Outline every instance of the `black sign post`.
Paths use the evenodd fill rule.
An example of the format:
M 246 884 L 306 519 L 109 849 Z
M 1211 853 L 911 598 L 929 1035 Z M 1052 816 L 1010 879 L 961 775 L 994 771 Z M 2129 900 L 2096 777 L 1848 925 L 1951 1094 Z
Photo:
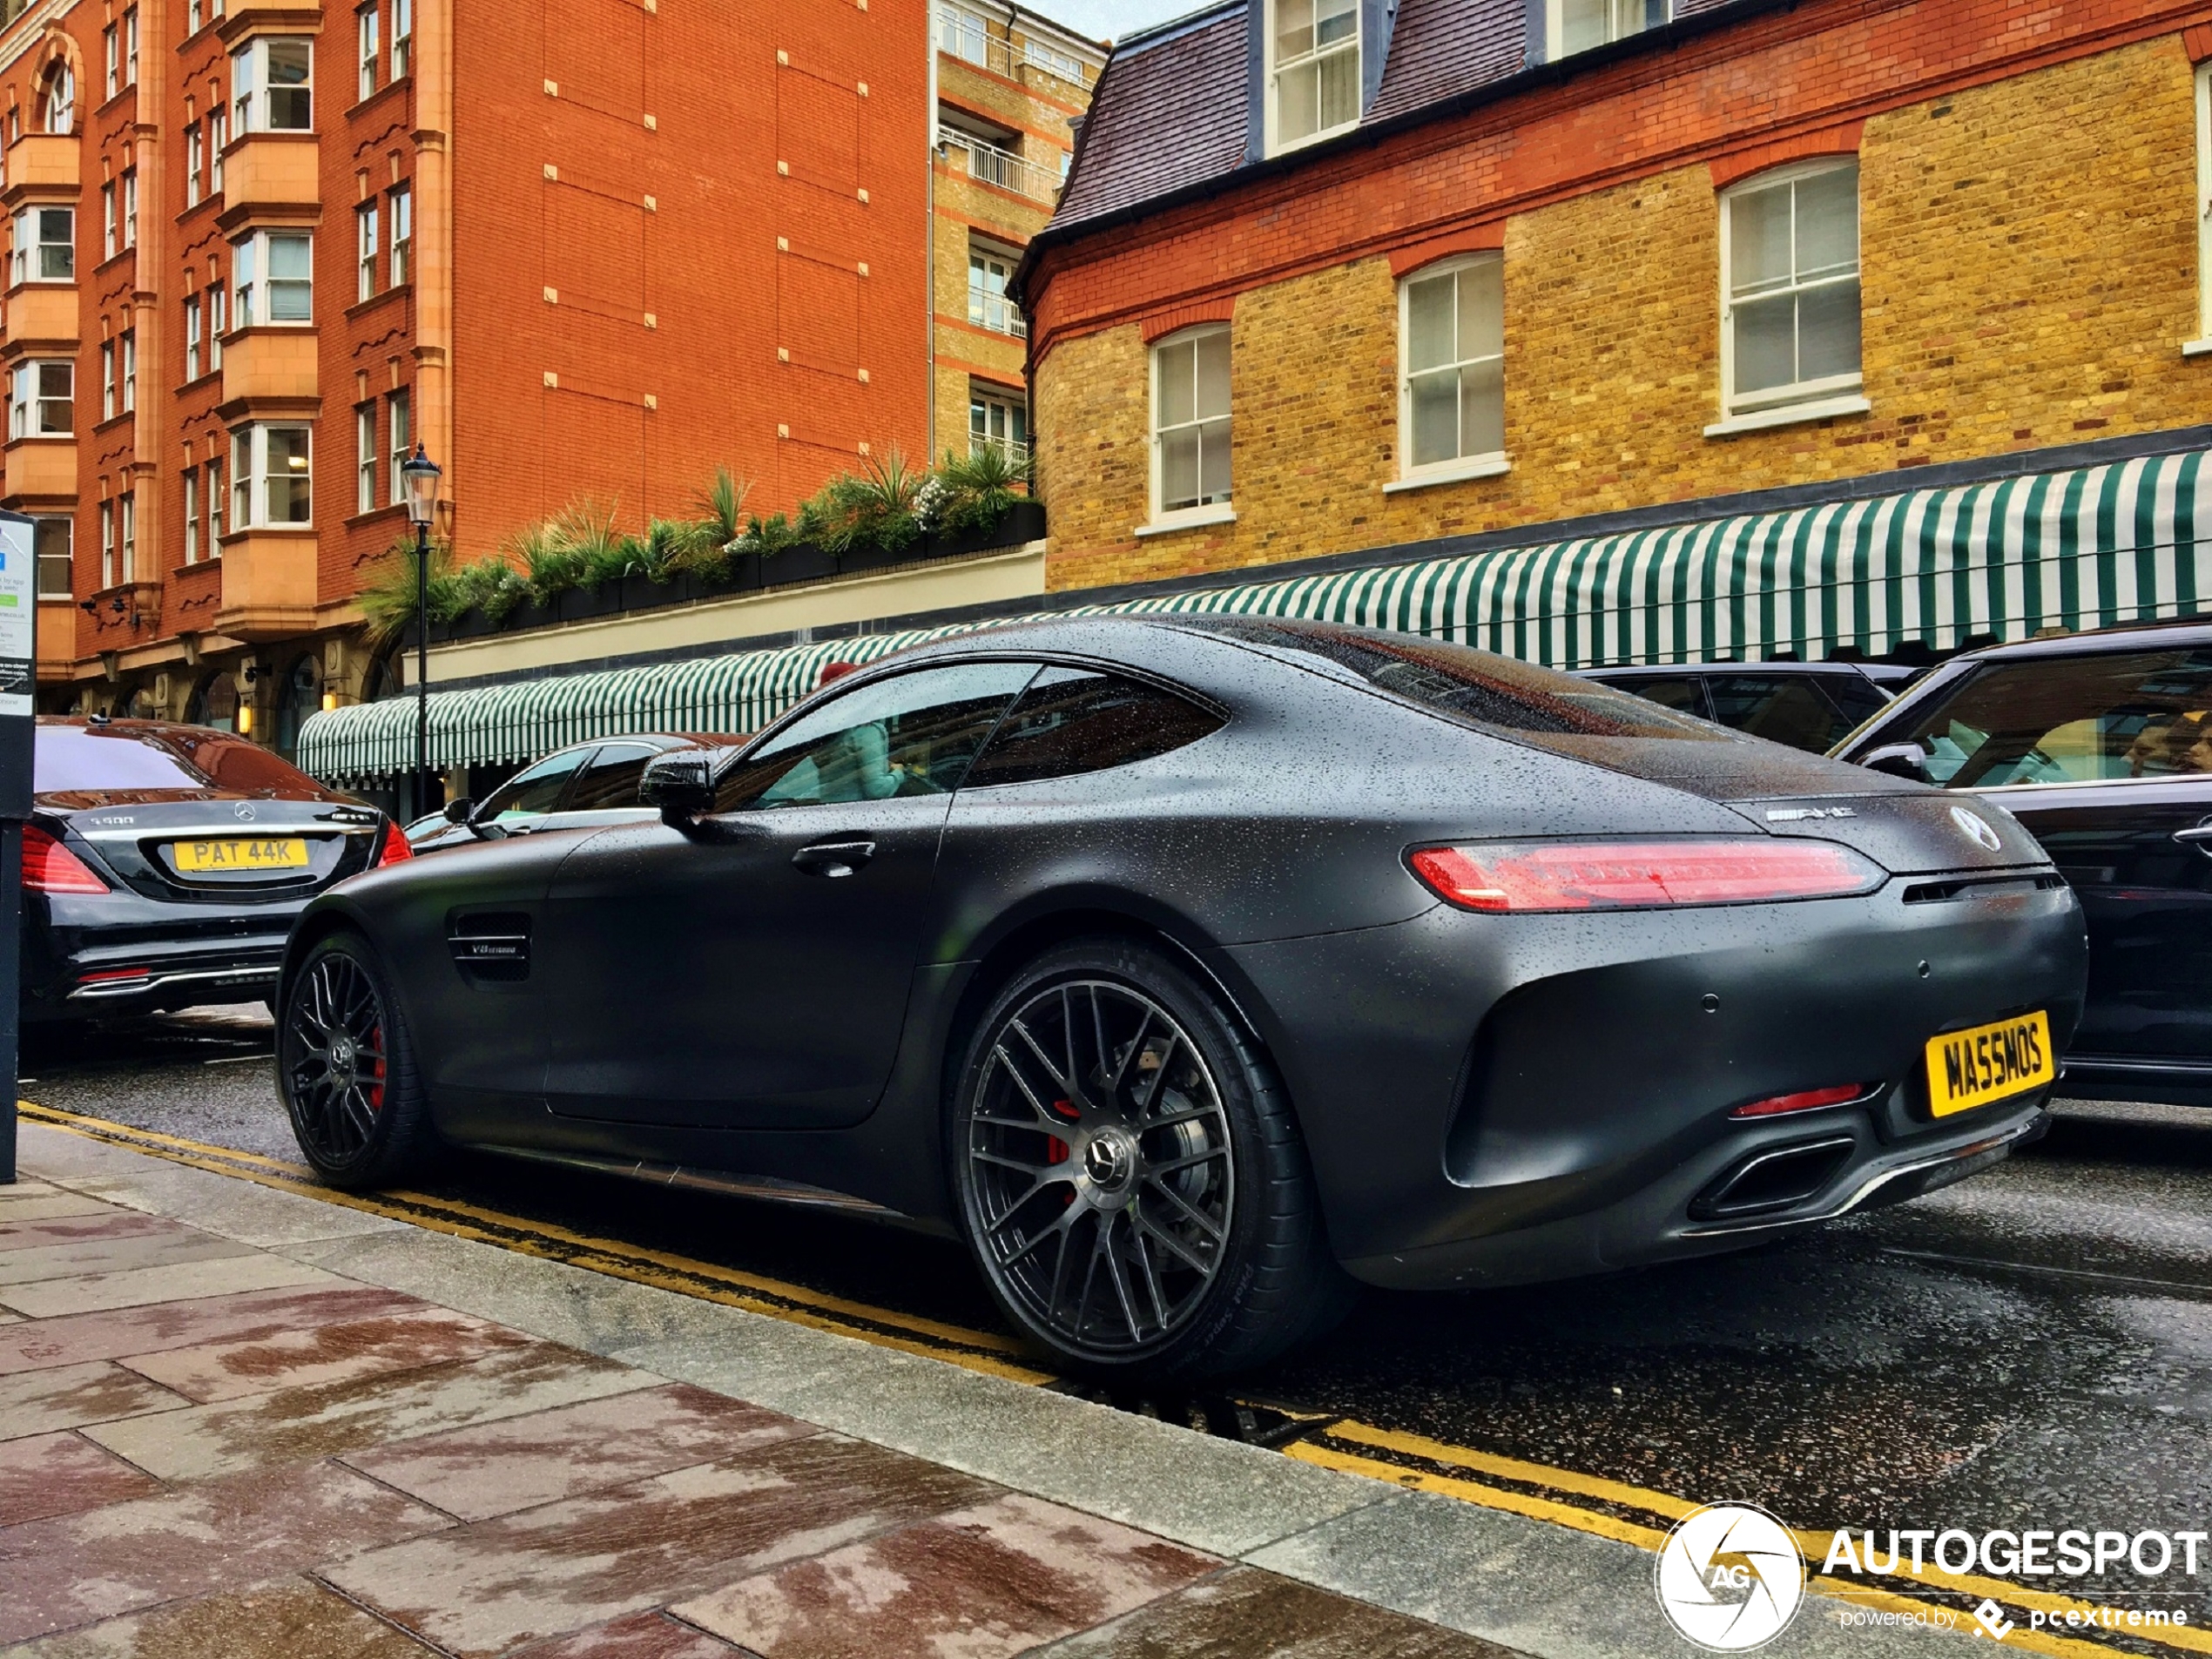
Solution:
M 23 854 L 25 827 L 30 816 L 33 784 L 36 597 L 36 563 L 33 520 L 20 514 L 0 511 L 0 1088 L 4 1088 L 4 1103 L 0 1105 L 0 1185 L 16 1181 Z

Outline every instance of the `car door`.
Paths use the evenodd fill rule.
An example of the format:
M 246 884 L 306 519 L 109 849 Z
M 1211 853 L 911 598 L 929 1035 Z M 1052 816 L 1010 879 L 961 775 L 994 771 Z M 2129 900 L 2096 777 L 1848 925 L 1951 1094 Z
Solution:
M 842 1127 L 865 1118 L 883 1089 L 898 1047 L 913 971 L 932 919 L 935 860 L 948 806 L 969 763 L 1036 666 L 1034 663 L 974 660 L 868 679 L 816 705 L 744 754 L 720 778 L 717 810 L 685 834 L 659 823 L 602 831 L 564 861 L 550 892 L 540 965 L 559 985 L 546 1082 L 554 1112 L 642 1124 L 772 1129 Z
M 2037 838 L 2080 898 L 2091 941 L 2088 998 L 2069 1063 L 2212 1068 L 2212 835 L 2195 833 L 2212 825 L 2212 651 L 2184 648 L 1990 661 L 1912 709 L 1909 725 L 1880 732 L 1876 742 L 1916 741 L 1927 755 L 1930 779 L 1947 788 L 1982 792 L 2016 815 Z

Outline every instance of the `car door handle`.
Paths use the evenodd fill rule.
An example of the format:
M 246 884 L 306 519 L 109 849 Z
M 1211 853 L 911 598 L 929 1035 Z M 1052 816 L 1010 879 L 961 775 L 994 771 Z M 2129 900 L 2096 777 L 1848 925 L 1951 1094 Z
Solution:
M 840 878 L 853 874 L 865 866 L 875 853 L 875 843 L 870 840 L 854 840 L 816 843 L 802 848 L 792 855 L 792 864 L 805 873 L 828 878 Z
M 2175 832 L 2172 837 L 2175 841 L 2191 846 L 2208 856 L 2212 856 L 2212 821 L 2190 828 Z

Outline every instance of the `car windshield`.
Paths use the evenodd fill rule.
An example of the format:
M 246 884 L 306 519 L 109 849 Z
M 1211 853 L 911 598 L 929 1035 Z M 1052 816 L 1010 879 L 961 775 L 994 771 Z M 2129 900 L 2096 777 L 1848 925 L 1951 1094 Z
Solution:
M 1929 780 L 1954 788 L 2212 774 L 2212 649 L 2089 653 L 2072 659 L 2034 658 L 1985 664 L 1912 711 L 1909 725 L 1883 732 L 1884 742 L 1912 740 L 1922 747 Z
M 1232 617 L 1177 620 L 1273 651 L 1296 654 L 1350 674 L 1393 696 L 1470 725 L 1517 733 L 1607 738 L 1724 739 L 1724 733 L 1622 691 L 1469 647 L 1406 635 L 1277 618 Z
M 332 793 L 267 750 L 246 739 L 210 729 L 118 724 L 111 725 L 39 725 L 35 738 L 34 789 L 37 793 L 224 791 L 301 799 L 336 799 Z

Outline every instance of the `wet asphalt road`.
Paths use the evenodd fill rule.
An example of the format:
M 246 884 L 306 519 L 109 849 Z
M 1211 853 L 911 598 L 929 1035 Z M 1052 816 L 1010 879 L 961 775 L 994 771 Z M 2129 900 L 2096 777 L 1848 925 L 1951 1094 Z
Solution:
M 1697 1501 L 1749 1498 L 1804 1527 L 2212 1529 L 2212 1111 L 2066 1103 L 2048 1138 L 1995 1171 L 1922 1199 L 1728 1258 L 1520 1291 L 1429 1295 L 1369 1293 L 1346 1325 L 1320 1346 L 1244 1382 L 1247 1396 L 1654 1488 Z M 436 1190 L 508 1211 L 786 1279 L 858 1300 L 979 1328 L 1003 1329 L 960 1247 L 859 1222 L 486 1158 L 461 1161 Z M 272 1088 L 269 1019 L 258 1006 L 26 1035 L 24 1096 L 44 1104 L 280 1157 L 298 1157 Z M 2129 1577 L 2052 1586 L 2138 1606 L 2177 1605 L 2177 1573 L 2152 1586 Z M 2188 1595 L 2193 1622 L 2212 1617 L 2212 1595 Z

